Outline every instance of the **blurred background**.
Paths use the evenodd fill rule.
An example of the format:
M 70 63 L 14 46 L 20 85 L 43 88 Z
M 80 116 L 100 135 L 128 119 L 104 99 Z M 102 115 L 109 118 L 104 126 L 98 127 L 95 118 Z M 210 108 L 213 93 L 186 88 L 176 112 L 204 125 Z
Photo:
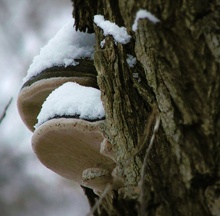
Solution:
M 72 16 L 72 3 L 68 0 L 18 0 L 0 0 L 0 118 L 5 108 L 12 97 L 12 102 L 7 110 L 6 115 L 0 125 L 0 215 L 3 216 L 61 216 L 82 216 L 89 212 L 89 206 L 82 190 L 79 186 L 70 181 L 65 180 L 43 166 L 38 160 L 34 154 L 31 147 L 31 133 L 22 122 L 17 111 L 16 103 L 17 95 L 22 84 L 22 80 L 26 73 L 35 55 L 39 53 L 41 47 L 43 47 Z

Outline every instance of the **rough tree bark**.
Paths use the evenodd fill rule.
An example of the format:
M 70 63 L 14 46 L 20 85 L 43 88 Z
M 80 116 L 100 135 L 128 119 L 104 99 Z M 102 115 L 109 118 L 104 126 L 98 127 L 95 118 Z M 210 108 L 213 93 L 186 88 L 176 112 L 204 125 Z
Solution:
M 97 215 L 187 215 L 220 215 L 220 183 L 219 179 L 220 171 L 219 167 L 220 157 L 220 54 L 220 1 L 197 0 L 193 1 L 156 1 L 150 0 L 146 1 L 122 0 L 109 1 L 99 0 L 73 0 L 74 10 L 73 15 L 76 20 L 76 28 L 83 31 L 95 32 L 96 38 L 95 56 L 94 60 L 98 75 L 98 82 L 102 95 L 102 99 L 106 113 L 106 121 L 102 128 L 105 135 L 112 144 L 118 167 L 114 171 L 115 181 L 120 181 L 123 185 L 117 190 L 113 191 L 114 196 L 107 196 L 97 211 Z M 132 36 L 132 40 L 126 45 L 116 44 L 111 36 L 103 36 L 103 31 L 93 23 L 93 19 L 96 14 L 104 15 L 105 19 L 127 28 L 128 33 Z M 147 19 L 139 19 L 137 32 L 133 32 L 131 28 L 135 18 L 136 12 L 140 9 L 146 9 L 157 17 L 161 21 L 155 24 Z M 157 115 L 161 117 L 161 123 L 145 165 L 143 163 Z M 137 57 L 137 63 L 132 69 L 126 64 L 127 53 Z M 100 43 L 105 38 L 106 42 L 104 48 L 100 48 Z M 94 199 L 95 195 L 89 193 L 89 199 Z M 144 173 L 140 172 L 144 166 Z

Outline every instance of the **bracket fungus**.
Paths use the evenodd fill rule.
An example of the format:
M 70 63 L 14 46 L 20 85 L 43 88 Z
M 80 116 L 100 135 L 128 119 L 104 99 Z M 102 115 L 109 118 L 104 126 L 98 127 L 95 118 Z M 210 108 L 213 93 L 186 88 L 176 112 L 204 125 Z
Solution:
M 41 106 L 44 101 L 51 92 L 53 90 L 68 81 L 74 81 L 85 86 L 92 86 L 98 88 L 96 80 L 97 73 L 93 64 L 93 58 L 95 39 L 94 34 L 90 34 L 78 31 L 76 31 L 73 27 L 75 20 L 71 20 L 60 29 L 53 38 L 49 40 L 48 44 L 42 48 L 39 54 L 34 59 L 28 70 L 26 77 L 23 79 L 24 83 L 18 95 L 18 103 L 17 103 L 19 112 L 22 119 L 28 128 L 32 131 L 34 131 L 34 126 L 36 123 L 36 118 L 41 108 Z
M 74 181 L 80 184 L 91 188 L 97 191 L 101 191 L 105 188 L 106 184 L 112 181 L 111 173 L 115 167 L 115 162 L 110 158 L 112 157 L 101 153 L 101 143 L 107 143 L 100 129 L 100 124 L 102 124 L 105 113 L 100 98 L 100 91 L 94 88 L 82 86 L 76 83 L 70 82 L 64 84 L 52 92 L 42 106 L 41 111 L 38 116 L 38 123 L 32 138 L 32 143 L 33 149 L 39 159 L 44 165 L 58 174 L 66 178 Z M 110 147 L 110 142 L 107 146 L 102 144 L 102 152 L 107 152 Z M 107 150 L 103 150 L 104 146 L 106 146 Z
M 64 83 L 71 81 L 73 81 L 85 86 L 90 86 L 98 88 L 96 78 L 97 74 L 92 60 L 81 59 L 78 60 L 79 64 L 75 66 L 70 66 L 66 67 L 62 66 L 49 68 L 37 75 L 31 78 L 23 84 L 18 96 L 17 105 L 19 113 L 23 121 L 28 128 L 33 132 L 34 130 L 34 126 L 37 122 L 36 118 L 40 111 L 41 107 L 43 103 L 47 97 L 52 91 L 60 86 Z
M 40 161 L 47 167 L 63 177 L 74 181 L 78 183 L 99 191 L 102 191 L 106 183 L 111 181 L 111 173 L 115 166 L 115 162 L 100 153 L 100 144 L 104 138 L 99 129 L 100 122 L 91 122 L 79 119 L 57 118 L 59 119 L 53 119 L 46 122 L 36 129 L 32 138 L 32 143 L 33 149 Z M 91 173 L 87 176 L 84 171 L 90 168 L 95 168 L 99 174 L 101 169 L 104 173 L 102 180 L 97 180 L 101 175 L 95 176 L 92 181 L 89 177 Z M 104 177 L 108 177 L 108 180 Z
M 24 79 L 24 83 L 19 93 L 17 103 L 19 113 L 23 121 L 30 130 L 34 132 L 32 139 L 32 146 L 34 151 L 41 162 L 47 167 L 63 177 L 74 181 L 80 184 L 91 188 L 100 193 L 105 188 L 106 184 L 112 182 L 112 172 L 115 167 L 115 162 L 112 158 L 111 144 L 107 142 L 100 130 L 100 126 L 103 122 L 105 117 L 104 109 L 100 98 L 101 94 L 97 84 L 97 73 L 93 63 L 93 58 L 95 39 L 94 34 L 91 34 L 75 31 L 73 27 L 74 21 L 71 21 L 60 30 L 49 42 L 46 46 L 42 48 L 40 54 L 34 58 L 27 75 Z
M 108 184 L 108 183 L 112 183 L 112 178 L 111 173 L 106 170 L 107 169 L 95 168 L 89 168 L 85 170 L 84 170 L 82 174 L 82 185 L 86 187 L 91 187 L 96 193 L 104 191 L 104 190 Z

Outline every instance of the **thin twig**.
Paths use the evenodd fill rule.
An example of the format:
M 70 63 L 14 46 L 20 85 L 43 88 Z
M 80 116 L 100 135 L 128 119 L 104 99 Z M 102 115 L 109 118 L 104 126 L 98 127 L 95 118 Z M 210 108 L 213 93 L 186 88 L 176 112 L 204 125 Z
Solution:
M 127 164 L 131 162 L 131 161 L 145 146 L 152 130 L 151 129 L 152 126 L 154 122 L 155 119 L 156 118 L 154 117 L 158 115 L 158 111 L 156 107 L 157 106 L 153 106 L 152 112 L 149 117 L 148 121 L 143 133 L 144 136 L 142 137 L 140 141 L 140 145 L 132 151 L 131 155 L 126 159 L 126 162 Z
M 152 113 L 151 113 L 149 118 L 148 121 L 148 122 L 143 134 L 145 136 L 143 136 L 141 141 L 140 142 L 141 145 L 139 146 L 137 151 L 136 151 L 134 155 L 135 155 L 141 151 L 144 147 L 146 144 L 151 132 L 151 128 L 154 122 L 156 116 L 159 115 L 158 112 L 158 110 L 155 105 L 154 105 L 152 109 Z
M 144 188 L 143 189 L 144 181 L 144 173 L 146 169 L 147 164 L 147 160 L 149 156 L 149 154 L 152 148 L 154 142 L 155 136 L 159 128 L 160 122 L 160 116 L 158 116 L 160 115 L 156 116 L 156 119 L 153 131 L 153 133 L 151 137 L 149 145 L 146 151 L 146 153 L 144 159 L 142 168 L 141 172 L 140 189 L 141 187 L 140 193 L 141 209 L 141 215 L 144 215 L 145 213 L 145 205 L 142 204 L 145 203 L 143 194 Z
M 156 118 L 155 125 L 153 131 L 152 137 L 151 137 L 149 145 L 146 151 L 145 157 L 144 159 L 144 163 L 143 161 L 144 165 L 145 165 L 149 155 L 151 149 L 155 138 L 155 134 L 156 134 L 159 128 L 160 122 L 160 116 L 157 116 Z M 143 169 L 142 170 L 143 172 Z
M 155 116 L 156 115 L 156 119 L 153 131 L 148 148 L 147 148 L 144 160 L 143 165 L 141 172 L 141 178 L 140 182 L 141 186 L 142 187 L 144 179 L 144 171 L 146 168 L 146 162 L 148 158 L 151 148 L 152 148 L 155 137 L 156 134 L 159 128 L 160 122 L 160 118 L 159 114 L 158 113 L 154 110 L 151 116 L 150 123 L 148 124 L 147 131 L 147 135 L 144 139 L 143 142 L 144 144 L 147 140 L 148 135 L 149 137 L 150 127 L 153 122 L 153 120 Z M 101 204 L 103 200 L 111 189 L 112 189 L 112 184 L 108 184 L 104 190 L 100 197 L 92 208 L 90 212 L 86 215 L 88 216 L 92 216 L 94 213 L 98 208 Z M 140 197 L 143 204 L 143 193 L 141 191 Z M 143 147 L 143 145 L 142 144 L 136 153 L 138 153 Z M 142 209 L 141 212 L 143 211 Z M 143 216 L 143 213 L 142 214 Z
M 110 184 L 108 184 L 99 198 L 93 207 L 92 207 L 91 211 L 86 215 L 88 216 L 92 216 L 94 213 L 98 208 L 102 202 L 102 201 L 106 196 L 111 189 L 112 189 L 112 185 Z
M 5 107 L 1 115 L 0 120 L 0 125 L 2 121 L 4 118 L 5 118 L 7 110 L 9 107 L 11 103 L 13 98 L 11 98 Z

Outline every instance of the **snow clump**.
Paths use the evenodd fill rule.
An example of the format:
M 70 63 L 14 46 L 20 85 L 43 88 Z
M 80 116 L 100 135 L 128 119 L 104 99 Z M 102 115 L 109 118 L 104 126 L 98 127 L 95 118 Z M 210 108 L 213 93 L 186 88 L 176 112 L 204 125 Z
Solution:
M 139 19 L 143 19 L 146 18 L 155 24 L 156 23 L 161 21 L 158 18 L 148 11 L 143 9 L 140 9 L 136 14 L 135 20 L 133 25 L 132 26 L 132 30 L 135 32 L 136 31 L 138 27 L 138 23 Z
M 127 58 L 126 61 L 130 68 L 133 68 L 135 66 L 136 62 L 136 58 L 133 56 L 129 54 L 127 54 Z
M 100 15 L 95 15 L 94 17 L 94 21 L 96 25 L 102 29 L 103 31 L 104 36 L 111 35 L 112 35 L 116 43 L 117 42 L 122 44 L 126 44 L 130 41 L 131 37 L 127 32 L 126 28 L 124 27 L 120 27 L 117 25 L 116 24 L 104 19 L 104 16 Z
M 39 122 L 35 126 L 35 128 L 39 127 L 42 124 L 48 120 L 55 117 L 68 116 L 78 117 L 81 119 L 90 120 L 94 120 L 103 119 L 105 116 L 105 112 L 102 103 L 101 98 L 101 94 L 100 90 L 90 87 L 82 86 L 74 82 L 68 82 L 53 91 L 47 98 L 45 102 L 43 103 L 42 108 L 37 118 Z
M 33 62 L 30 66 L 28 72 L 26 76 L 23 80 L 23 83 L 27 81 L 31 78 L 37 75 L 46 69 L 55 66 L 74 66 L 80 64 L 74 59 L 79 59 L 86 58 L 93 59 L 95 39 L 95 35 L 82 32 L 76 31 L 73 26 L 74 24 L 74 20 L 71 20 L 59 30 L 55 36 L 49 41 L 47 45 L 42 48 L 39 55 L 34 58 Z

